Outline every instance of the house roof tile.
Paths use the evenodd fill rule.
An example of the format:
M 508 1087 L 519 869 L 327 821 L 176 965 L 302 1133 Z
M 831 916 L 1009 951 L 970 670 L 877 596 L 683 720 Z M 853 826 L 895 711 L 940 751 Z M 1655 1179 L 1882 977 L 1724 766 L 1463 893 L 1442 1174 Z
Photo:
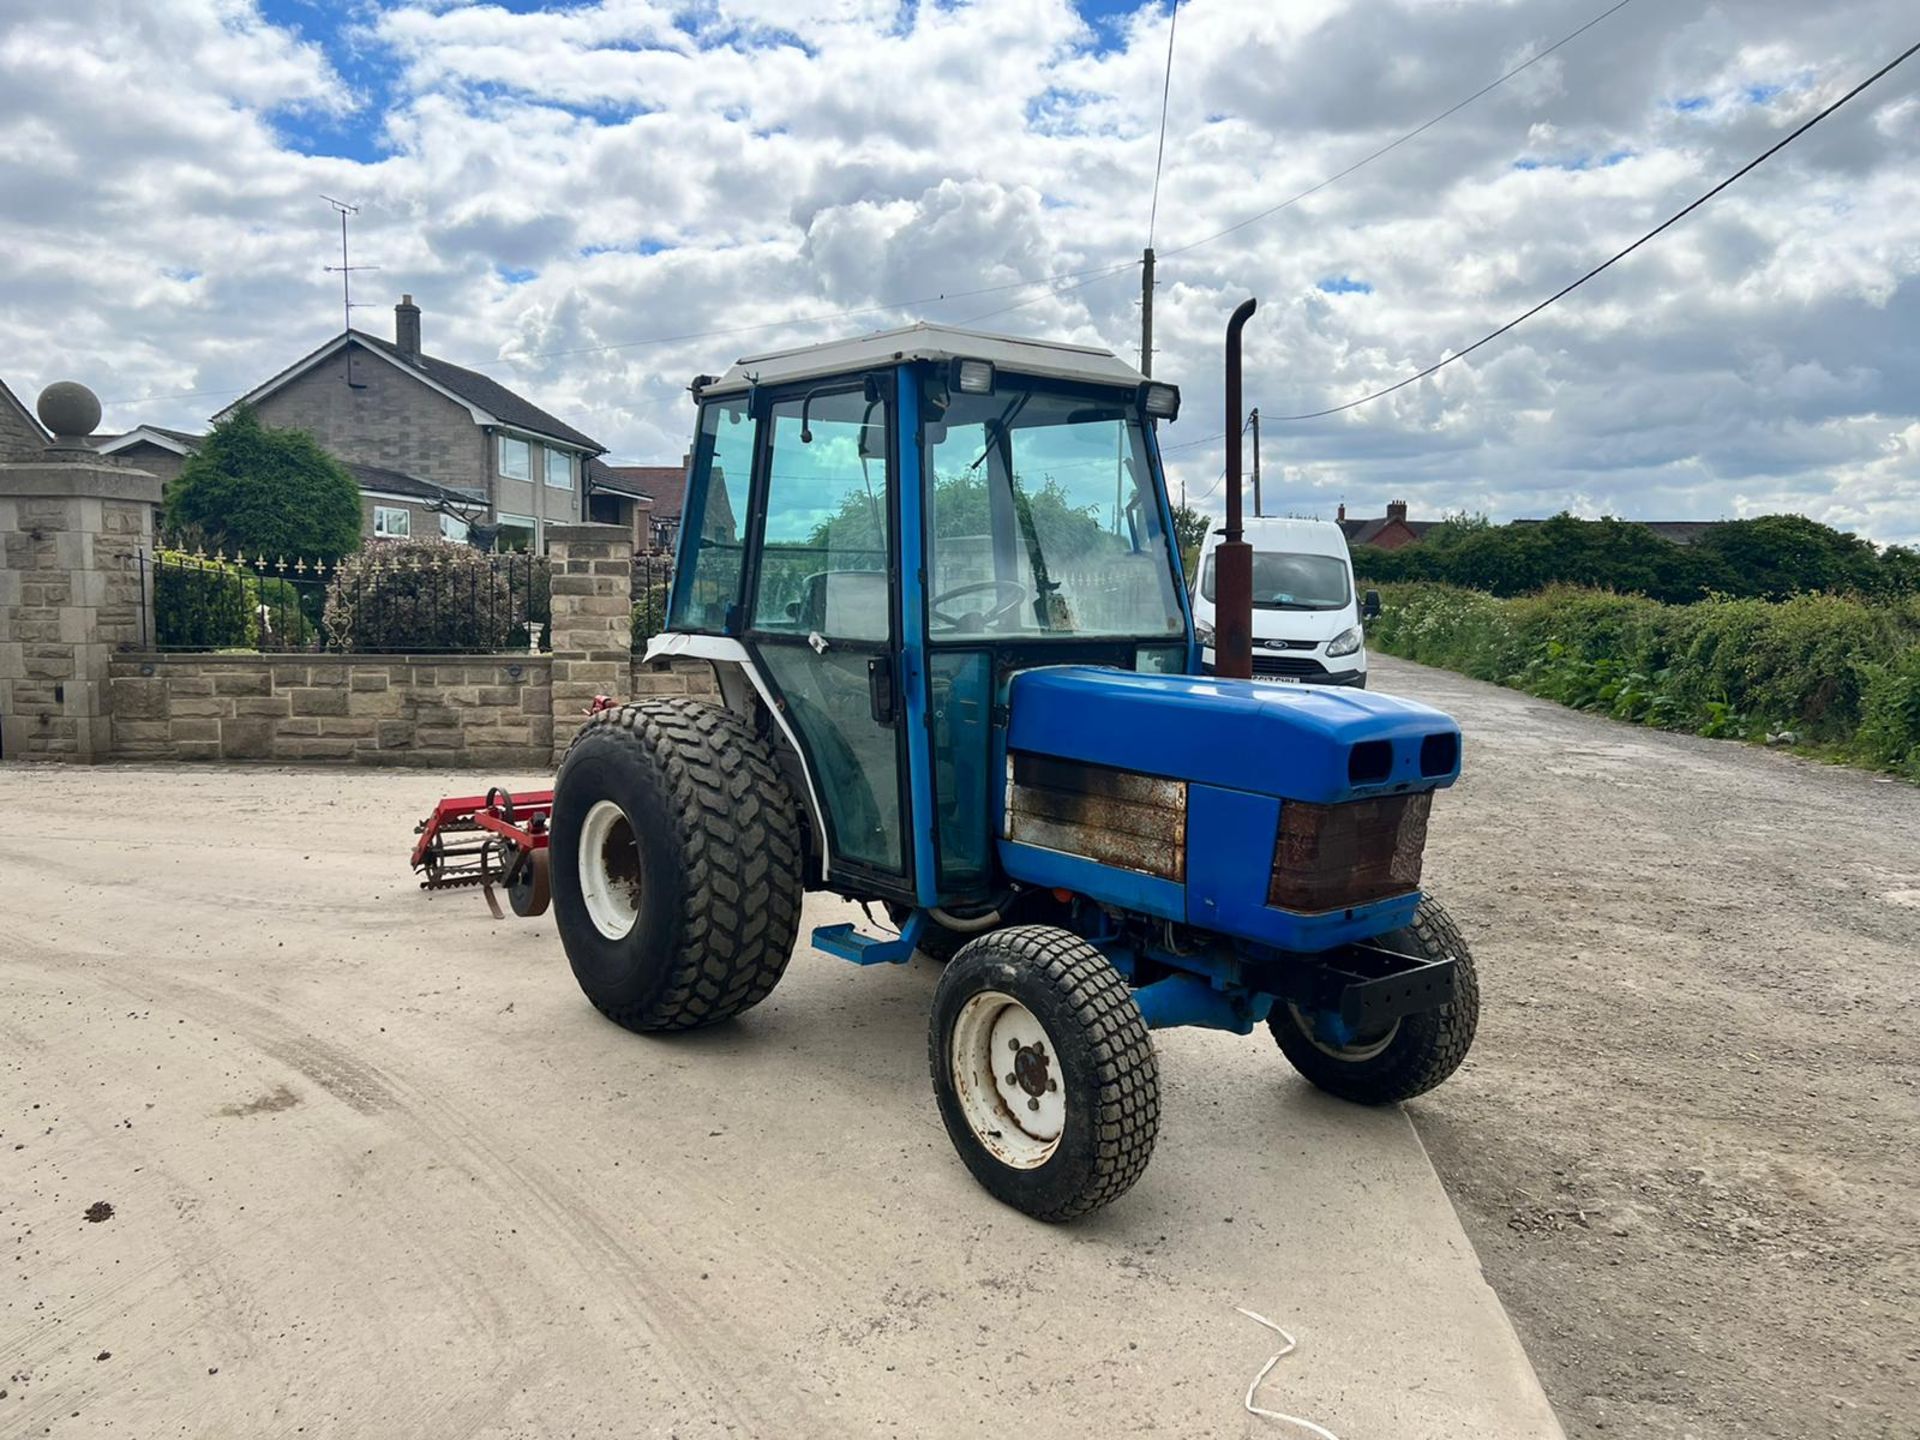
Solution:
M 500 424 L 569 442 L 596 453 L 605 451 L 601 444 L 488 376 L 422 352 L 416 360 L 409 360 L 394 343 L 356 329 L 349 333 L 359 341 L 416 370 L 473 405 L 491 414 Z
M 651 514 L 657 519 L 677 519 L 682 513 L 686 483 L 685 465 L 667 466 L 611 466 L 595 461 L 589 468 L 590 483 L 627 494 L 645 495 L 651 502 Z
M 450 501 L 471 507 L 476 499 L 467 493 L 388 468 L 351 461 L 341 461 L 363 490 L 427 501 Z

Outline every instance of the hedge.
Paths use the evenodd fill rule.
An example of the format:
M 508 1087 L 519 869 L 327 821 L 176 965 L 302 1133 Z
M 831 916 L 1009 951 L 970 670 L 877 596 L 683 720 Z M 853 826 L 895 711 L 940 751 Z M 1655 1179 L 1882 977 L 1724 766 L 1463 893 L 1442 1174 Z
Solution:
M 1715 597 L 1689 605 L 1671 605 L 1635 596 L 1563 587 L 1512 600 L 1442 585 L 1415 583 L 1382 587 L 1384 613 L 1369 625 L 1368 642 L 1380 650 L 1630 721 L 1710 736 L 1757 739 L 1783 732 L 1836 757 L 1920 779 L 1920 596 L 1882 603 L 1820 593 L 1776 602 Z
M 440 540 L 390 541 L 377 543 L 340 561 L 333 571 L 325 600 L 324 628 L 335 649 L 363 652 L 469 651 L 496 652 L 525 650 L 528 621 L 550 621 L 550 569 L 546 558 L 514 553 L 494 554 Z
M 155 643 L 161 649 L 250 650 L 257 648 L 259 637 L 259 581 L 252 571 L 236 564 L 165 547 L 155 552 L 153 574 L 153 606 L 156 625 Z

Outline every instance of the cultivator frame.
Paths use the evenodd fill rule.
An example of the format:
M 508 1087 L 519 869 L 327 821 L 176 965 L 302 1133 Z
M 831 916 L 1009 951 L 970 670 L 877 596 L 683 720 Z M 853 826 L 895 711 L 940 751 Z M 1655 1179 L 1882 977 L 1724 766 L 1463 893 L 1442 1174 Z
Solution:
M 493 891 L 496 884 L 506 889 L 512 912 L 521 917 L 539 916 L 549 907 L 548 838 L 553 798 L 551 789 L 515 794 L 496 784 L 482 796 L 443 798 L 414 829 L 418 837 L 410 856 L 411 869 L 423 875 L 419 888 L 429 891 L 481 886 L 496 920 L 505 918 Z M 590 717 L 616 705 L 610 696 L 596 695 L 583 715 Z
M 547 846 L 553 796 L 552 790 L 515 794 L 495 785 L 482 796 L 445 798 L 415 827 L 418 837 L 410 857 L 411 868 L 422 874 L 421 888 L 428 891 L 481 886 L 497 918 L 505 918 L 492 891 L 496 885 L 505 888 L 513 913 L 526 918 L 544 913 L 550 901 Z

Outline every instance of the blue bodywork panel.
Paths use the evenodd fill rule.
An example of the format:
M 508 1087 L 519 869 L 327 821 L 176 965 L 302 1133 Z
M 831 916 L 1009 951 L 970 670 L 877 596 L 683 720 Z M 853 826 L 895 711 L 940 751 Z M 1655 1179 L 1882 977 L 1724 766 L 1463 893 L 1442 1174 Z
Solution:
M 1459 774 L 1458 726 L 1449 716 L 1427 705 L 1371 691 L 1259 683 L 1204 676 L 1152 675 L 1086 666 L 1062 666 L 1022 671 L 1012 683 L 1008 748 L 1237 790 L 1323 804 L 1451 784 Z M 1379 779 L 1357 784 L 1349 776 L 1354 745 L 1383 740 L 1392 746 L 1391 765 Z M 1421 773 L 1422 744 L 1433 735 L 1453 736 L 1449 765 L 1438 774 Z
M 1184 881 L 1005 839 L 998 847 L 1004 871 L 1024 883 L 1068 889 L 1126 910 L 1173 920 L 1279 952 L 1316 954 L 1409 925 L 1419 901 L 1418 892 L 1317 913 L 1288 910 L 1266 903 L 1282 809 L 1290 801 L 1326 805 L 1450 786 L 1459 775 L 1459 729 L 1451 718 L 1429 706 L 1370 691 L 1268 685 L 1210 677 L 1153 675 L 1088 666 L 1063 666 L 1022 671 L 1010 683 L 1002 765 L 1010 751 L 1186 782 Z M 1000 812 L 995 833 L 1007 834 Z

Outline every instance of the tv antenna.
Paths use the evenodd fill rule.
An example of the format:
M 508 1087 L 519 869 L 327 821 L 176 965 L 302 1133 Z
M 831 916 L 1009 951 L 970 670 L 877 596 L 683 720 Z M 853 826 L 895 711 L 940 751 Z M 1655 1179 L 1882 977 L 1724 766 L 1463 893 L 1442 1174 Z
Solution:
M 349 260 L 348 231 L 349 217 L 359 213 L 359 207 L 323 194 L 322 198 L 339 213 L 341 232 L 340 243 L 341 263 L 337 266 L 324 266 L 325 273 L 341 273 L 343 296 L 343 331 L 351 331 L 351 309 L 358 308 L 351 298 L 351 275 L 360 270 L 379 270 L 379 266 L 363 265 L 352 265 Z M 345 376 L 349 388 L 366 388 L 353 380 L 352 369 L 353 348 L 350 342 L 346 348 Z

